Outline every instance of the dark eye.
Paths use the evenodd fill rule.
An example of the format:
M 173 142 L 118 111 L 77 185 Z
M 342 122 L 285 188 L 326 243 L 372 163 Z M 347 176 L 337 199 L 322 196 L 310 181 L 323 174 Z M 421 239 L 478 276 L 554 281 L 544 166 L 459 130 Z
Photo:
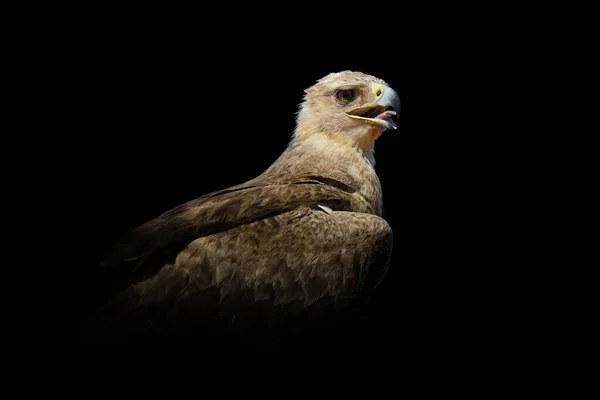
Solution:
M 351 90 L 340 90 L 336 92 L 336 96 L 338 100 L 344 101 L 347 102 L 353 99 L 354 97 L 354 92 Z

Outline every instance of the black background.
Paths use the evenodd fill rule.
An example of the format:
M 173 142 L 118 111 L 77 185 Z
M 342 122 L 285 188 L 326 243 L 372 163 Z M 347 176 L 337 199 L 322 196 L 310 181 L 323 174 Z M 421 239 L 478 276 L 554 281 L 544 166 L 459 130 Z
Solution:
M 425 351 L 443 347 L 455 340 L 474 340 L 491 326 L 477 323 L 488 310 L 473 300 L 474 293 L 480 293 L 491 276 L 478 268 L 483 242 L 478 214 L 489 193 L 480 189 L 483 177 L 473 161 L 473 136 L 467 137 L 463 114 L 475 102 L 458 91 L 460 54 L 449 50 L 442 34 L 429 32 L 426 14 L 388 6 L 390 17 L 324 16 L 314 11 L 293 25 L 288 18 L 230 18 L 217 13 L 195 13 L 193 18 L 133 15 L 94 19 L 91 29 L 85 19 L 79 22 L 85 35 L 75 41 L 74 52 L 62 72 L 72 82 L 69 104 L 76 112 L 71 124 L 75 138 L 70 142 L 68 175 L 71 181 L 66 205 L 73 224 L 61 238 L 76 263 L 67 273 L 65 339 L 76 340 L 72 326 L 89 307 L 88 288 L 98 261 L 120 234 L 187 200 L 251 179 L 265 170 L 285 149 L 295 126 L 295 115 L 304 91 L 326 74 L 343 70 L 360 71 L 386 80 L 399 94 L 402 104 L 397 131 L 385 133 L 375 144 L 377 171 L 383 187 L 384 216 L 394 230 L 394 249 L 390 269 L 372 302 L 368 319 L 369 341 L 390 349 Z M 488 266 L 497 262 L 495 253 L 487 253 L 484 259 Z

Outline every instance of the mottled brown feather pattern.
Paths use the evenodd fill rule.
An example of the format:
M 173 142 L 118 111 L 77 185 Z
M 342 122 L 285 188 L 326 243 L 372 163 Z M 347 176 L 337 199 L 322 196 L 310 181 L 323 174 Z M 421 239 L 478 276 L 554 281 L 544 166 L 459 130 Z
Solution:
M 193 308 L 194 317 L 205 320 L 219 310 L 228 316 L 238 313 L 238 323 L 251 316 L 256 318 L 254 305 L 288 306 L 287 310 L 306 308 L 320 301 L 331 307 L 343 305 L 354 295 L 362 292 L 367 285 L 370 292 L 374 289 L 388 265 L 391 240 L 391 229 L 383 219 L 369 214 L 338 211 L 328 214 L 319 209 L 313 209 L 303 206 L 282 214 L 194 240 L 177 256 L 175 263 L 165 265 L 158 274 L 129 288 L 109 305 L 111 318 L 119 315 L 124 319 L 144 310 L 155 319 L 164 320 L 170 315 L 185 315 Z M 246 295 L 246 303 L 240 309 L 240 298 Z M 264 318 L 269 319 L 275 316 L 271 313 L 265 313 Z
M 175 208 L 133 230 L 122 239 L 105 263 L 109 265 L 128 260 L 139 259 L 171 243 L 185 238 L 202 236 L 228 229 L 274 213 L 280 213 L 302 205 L 315 205 L 320 202 L 327 203 L 340 210 L 352 209 L 353 199 L 344 192 L 334 187 L 312 180 L 298 180 L 291 184 L 281 185 L 253 186 L 217 195 L 208 195 Z
M 375 172 L 371 153 L 372 142 L 382 133 L 344 116 L 329 93 L 337 84 L 360 83 L 362 102 L 372 95 L 368 85 L 384 81 L 359 73 L 345 72 L 322 80 L 307 92 L 294 137 L 287 149 L 263 174 L 246 183 L 206 195 L 181 205 L 134 229 L 119 242 L 106 260 L 104 268 L 113 269 L 132 262 L 138 274 L 132 274 L 128 286 L 98 310 L 92 321 L 93 325 L 132 334 L 169 330 L 182 321 L 227 320 L 229 324 L 255 324 L 262 320 L 270 323 L 312 310 L 318 314 L 327 310 L 336 309 L 372 292 L 384 275 L 391 255 L 392 233 L 390 226 L 381 218 L 382 208 L 381 186 Z

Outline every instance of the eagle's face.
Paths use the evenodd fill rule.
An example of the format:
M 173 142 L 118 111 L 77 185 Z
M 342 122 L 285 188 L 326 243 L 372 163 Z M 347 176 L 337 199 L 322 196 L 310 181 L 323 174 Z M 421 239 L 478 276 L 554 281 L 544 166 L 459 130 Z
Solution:
M 326 76 L 315 85 L 305 91 L 306 95 L 299 116 L 299 122 L 316 131 L 341 135 L 357 140 L 367 137 L 375 139 L 386 129 L 397 129 L 397 124 L 395 119 L 400 110 L 400 101 L 397 93 L 382 80 L 378 78 L 358 72 L 345 71 Z

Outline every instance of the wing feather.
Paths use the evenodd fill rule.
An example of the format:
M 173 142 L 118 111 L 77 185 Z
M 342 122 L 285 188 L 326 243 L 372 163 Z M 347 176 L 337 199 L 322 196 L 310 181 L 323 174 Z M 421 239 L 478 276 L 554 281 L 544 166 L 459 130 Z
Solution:
M 282 213 L 303 205 L 312 206 L 318 203 L 326 204 L 336 210 L 349 210 L 353 200 L 346 191 L 314 179 L 302 179 L 287 184 L 265 185 L 243 185 L 210 194 L 183 204 L 132 230 L 122 237 L 103 263 L 106 267 L 126 262 L 138 261 L 141 265 L 151 255 L 172 244 L 208 235 L 230 229 L 239 225 Z
M 391 252 L 392 232 L 386 220 L 371 214 L 340 211 L 326 212 L 317 207 L 301 206 L 289 211 L 198 238 L 190 243 L 177 257 L 173 263 L 165 265 L 154 275 L 128 288 L 103 309 L 105 315 L 122 323 L 134 324 L 141 319 L 153 327 L 169 325 L 164 321 L 195 321 L 199 323 L 215 318 L 230 321 L 233 317 L 238 325 L 247 322 L 249 326 L 266 321 L 273 322 L 306 312 L 319 314 L 334 307 L 346 304 L 358 296 L 371 293 L 387 269 Z M 135 325 L 137 335 L 142 327 Z

